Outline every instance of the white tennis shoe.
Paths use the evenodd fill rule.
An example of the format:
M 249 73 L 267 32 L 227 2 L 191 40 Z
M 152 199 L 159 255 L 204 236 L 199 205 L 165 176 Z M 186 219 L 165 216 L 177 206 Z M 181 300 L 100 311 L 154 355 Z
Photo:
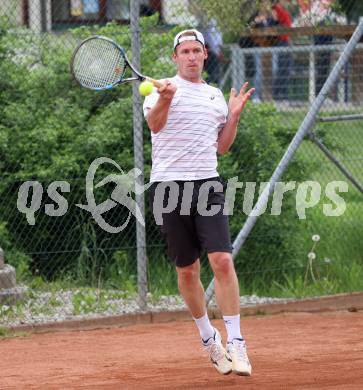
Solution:
M 232 370 L 232 361 L 230 357 L 223 346 L 221 336 L 217 329 L 214 328 L 215 332 L 214 336 L 205 341 L 202 339 L 202 343 L 206 351 L 207 351 L 214 366 L 219 373 L 225 375 L 229 374 Z
M 251 375 L 252 369 L 247 353 L 246 343 L 243 339 L 235 338 L 232 342 L 228 342 L 226 348 L 228 353 L 232 359 L 232 369 L 234 373 L 238 375 L 249 376 Z

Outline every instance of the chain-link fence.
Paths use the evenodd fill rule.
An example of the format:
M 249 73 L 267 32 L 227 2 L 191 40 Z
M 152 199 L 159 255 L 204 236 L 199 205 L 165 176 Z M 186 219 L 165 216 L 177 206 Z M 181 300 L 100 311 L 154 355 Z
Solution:
M 128 299 L 138 296 L 141 309 L 158 297 L 178 294 L 175 269 L 168 260 L 164 242 L 150 212 L 148 192 L 138 191 L 149 179 L 151 164 L 150 133 L 142 116 L 142 102 L 137 83 L 127 84 L 101 92 L 82 89 L 70 78 L 69 63 L 74 49 L 81 40 L 95 34 L 105 35 L 124 47 L 136 68 L 155 78 L 171 78 L 176 72 L 171 58 L 173 37 L 182 29 L 194 26 L 204 33 L 208 51 L 203 78 L 224 92 L 227 100 L 231 87 L 239 89 L 246 80 L 256 89 L 241 118 L 236 139 L 229 153 L 219 158 L 219 173 L 226 182 L 238 181 L 233 213 L 230 218 L 232 239 L 237 238 L 262 193 L 298 130 L 304 127 L 304 136 L 281 173 L 266 205 L 257 211 L 260 215 L 250 234 L 243 235 L 243 247 L 234 256 L 242 294 L 279 297 L 297 297 L 363 290 L 363 249 L 359 235 L 362 230 L 362 160 L 363 141 L 362 82 L 363 47 L 358 36 L 328 89 L 324 85 L 354 32 L 363 11 L 360 1 L 292 2 L 232 0 L 222 5 L 212 0 L 192 1 L 56 0 L 2 0 L 0 4 L 1 105 L 0 128 L 1 181 L 0 244 L 5 253 L 5 263 L 0 262 L 0 297 L 4 304 L 0 312 L 2 319 L 48 318 L 41 308 L 60 313 L 59 317 L 96 312 L 111 314 L 127 311 Z M 145 225 L 112 195 L 127 180 L 137 183 L 131 193 L 145 221 Z M 204 254 L 201 275 L 206 288 L 214 277 Z M 94 212 L 103 202 L 109 202 L 107 208 Z

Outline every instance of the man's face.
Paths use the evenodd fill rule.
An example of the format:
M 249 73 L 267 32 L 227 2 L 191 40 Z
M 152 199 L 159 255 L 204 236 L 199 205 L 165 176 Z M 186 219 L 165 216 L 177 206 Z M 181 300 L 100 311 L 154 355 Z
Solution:
M 207 53 L 205 48 L 200 42 L 196 41 L 184 41 L 176 47 L 176 49 L 172 56 L 173 60 L 176 64 L 178 69 L 178 74 L 183 78 L 187 80 L 194 81 L 199 81 L 203 70 L 204 62 L 207 57 Z

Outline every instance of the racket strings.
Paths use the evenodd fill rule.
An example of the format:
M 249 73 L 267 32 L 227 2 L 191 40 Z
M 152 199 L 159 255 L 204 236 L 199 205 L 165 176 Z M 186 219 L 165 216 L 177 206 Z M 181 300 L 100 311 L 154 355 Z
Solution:
M 82 86 L 94 89 L 102 89 L 110 87 L 120 80 L 123 76 L 126 65 L 124 57 L 121 51 L 113 44 L 105 40 L 97 39 L 93 39 L 84 43 L 79 49 L 73 61 L 73 72 L 75 77 Z

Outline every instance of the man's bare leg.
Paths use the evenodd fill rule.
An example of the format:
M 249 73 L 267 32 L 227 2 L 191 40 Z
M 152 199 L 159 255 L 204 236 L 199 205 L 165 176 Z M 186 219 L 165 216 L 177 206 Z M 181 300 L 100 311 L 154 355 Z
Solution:
M 232 359 L 232 370 L 239 375 L 251 375 L 252 369 L 248 356 L 245 342 L 241 334 L 240 325 L 240 312 L 239 289 L 238 281 L 231 254 L 223 252 L 215 252 L 209 254 L 209 260 L 215 276 L 215 290 L 217 303 L 222 313 L 228 335 L 227 344 L 227 351 Z
M 178 281 L 179 290 L 185 301 L 192 315 L 199 330 L 205 348 L 208 353 L 213 364 L 219 373 L 224 374 L 229 374 L 232 369 L 231 359 L 223 347 L 221 337 L 218 331 L 214 328 L 212 326 L 209 320 L 206 306 L 204 289 L 200 280 L 200 262 L 198 258 L 196 262 L 189 266 L 185 267 L 177 267 Z
M 231 254 L 224 252 L 214 252 L 207 255 L 209 259 L 215 278 L 215 291 L 217 303 L 223 315 L 228 316 L 238 315 L 240 311 L 239 288 L 238 282 Z
M 177 272 L 178 276 L 178 284 L 179 290 L 183 298 L 191 313 L 194 318 L 199 318 L 205 315 L 206 311 L 206 304 L 205 300 L 204 289 L 200 280 L 200 263 L 199 259 L 191 265 L 184 267 L 176 267 Z

